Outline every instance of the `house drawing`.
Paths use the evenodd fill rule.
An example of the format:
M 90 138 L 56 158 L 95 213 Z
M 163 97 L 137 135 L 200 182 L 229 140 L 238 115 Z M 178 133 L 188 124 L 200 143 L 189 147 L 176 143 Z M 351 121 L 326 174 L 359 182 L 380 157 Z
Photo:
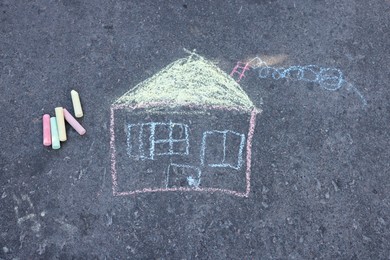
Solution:
M 140 83 L 115 101 L 111 106 L 110 125 L 110 136 L 111 170 L 114 196 L 122 196 L 140 193 L 174 191 L 219 192 L 244 197 L 249 196 L 250 188 L 252 141 L 255 127 L 256 115 L 260 112 L 235 80 L 208 60 L 192 52 L 188 57 L 177 60 L 150 78 Z

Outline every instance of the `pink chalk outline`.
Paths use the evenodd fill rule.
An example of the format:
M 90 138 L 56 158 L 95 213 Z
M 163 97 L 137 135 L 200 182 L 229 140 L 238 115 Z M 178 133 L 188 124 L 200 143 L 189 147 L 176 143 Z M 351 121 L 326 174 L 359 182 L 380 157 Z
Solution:
M 115 130 L 115 125 L 114 114 L 116 110 L 124 109 L 125 108 L 135 110 L 133 109 L 156 107 L 161 107 L 168 104 L 160 103 L 142 103 L 134 106 L 126 105 L 112 105 L 110 109 L 110 143 L 112 186 L 113 196 L 123 196 L 134 195 L 144 193 L 176 191 L 187 191 L 208 192 L 212 193 L 216 192 L 220 192 L 241 197 L 248 197 L 250 192 L 251 164 L 251 155 L 252 143 L 256 121 L 256 115 L 260 112 L 257 108 L 252 108 L 251 113 L 246 148 L 247 152 L 246 155 L 246 188 L 245 192 L 238 192 L 233 190 L 217 188 L 184 188 L 180 187 L 176 188 L 148 188 L 132 191 L 118 191 L 118 186 L 116 166 Z M 241 107 L 208 106 L 201 106 L 194 104 L 187 105 L 185 107 L 204 109 L 225 110 L 232 111 L 232 110 L 249 112 L 248 110 Z

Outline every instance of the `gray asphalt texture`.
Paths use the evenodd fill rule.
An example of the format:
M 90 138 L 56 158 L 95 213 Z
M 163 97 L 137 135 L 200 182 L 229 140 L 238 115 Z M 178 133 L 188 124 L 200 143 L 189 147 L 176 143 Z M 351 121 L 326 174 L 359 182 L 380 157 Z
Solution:
M 24 1 L 0 0 L 0 184 L 0 259 L 344 259 L 390 259 L 390 171 L 389 128 L 390 0 L 361 1 L 357 0 L 292 1 L 271 0 L 225 1 L 46 1 L 42 0 Z M 178 192 L 158 193 L 119 197 L 113 197 L 110 166 L 110 104 L 132 87 L 151 76 L 173 61 L 188 55 L 182 48 L 192 50 L 214 62 L 228 74 L 238 61 L 257 56 L 284 57 L 275 67 L 316 65 L 325 68 L 337 68 L 361 95 L 346 86 L 331 92 L 315 82 L 288 79 L 260 78 L 257 70 L 250 70 L 240 84 L 256 106 L 264 111 L 257 119 L 253 142 L 251 192 L 248 198 L 216 193 Z M 68 140 L 59 151 L 43 147 L 41 118 L 44 113 L 54 114 L 55 106 L 71 107 L 70 89 L 79 90 L 85 115 L 81 122 L 88 132 L 82 138 L 68 126 Z M 232 120 L 227 113 L 222 119 L 225 123 Z

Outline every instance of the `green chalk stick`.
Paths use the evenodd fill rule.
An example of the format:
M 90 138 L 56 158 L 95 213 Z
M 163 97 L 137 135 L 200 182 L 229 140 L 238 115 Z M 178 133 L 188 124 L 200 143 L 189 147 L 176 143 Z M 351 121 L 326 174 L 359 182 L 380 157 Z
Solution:
M 51 117 L 50 120 L 51 131 L 52 141 L 52 148 L 55 149 L 59 149 L 60 147 L 60 143 L 58 131 L 56 117 Z

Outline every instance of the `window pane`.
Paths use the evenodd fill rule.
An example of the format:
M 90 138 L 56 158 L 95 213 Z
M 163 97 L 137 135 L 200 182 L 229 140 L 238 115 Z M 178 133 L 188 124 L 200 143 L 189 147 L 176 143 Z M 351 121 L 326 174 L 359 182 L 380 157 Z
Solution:
M 175 154 L 188 154 L 188 143 L 185 141 L 176 141 L 172 143 L 172 153 Z
M 140 125 L 135 124 L 128 124 L 127 127 L 127 152 L 128 156 L 133 157 L 139 158 L 139 139 Z
M 180 139 L 186 139 L 187 135 L 187 130 L 185 126 L 181 124 L 173 124 L 172 129 L 172 138 L 177 140 Z
M 219 132 L 215 131 L 211 132 L 212 131 L 208 132 L 205 132 L 203 137 L 202 144 L 202 153 L 204 153 L 200 156 L 203 158 L 203 162 L 201 162 L 202 166 L 204 163 L 205 165 L 216 164 L 220 164 L 223 162 L 224 158 L 224 136 L 223 132 Z
M 159 142 L 155 142 L 154 147 L 154 154 L 157 155 L 166 155 L 170 154 L 170 146 L 169 142 L 163 142 L 157 143 Z
M 233 131 L 228 131 L 226 134 L 225 149 L 226 147 L 225 154 L 225 159 L 224 163 L 229 165 L 230 167 L 235 168 L 240 168 L 243 162 L 243 158 L 242 154 L 244 146 L 245 140 L 245 139 L 244 135 L 241 135 L 237 133 L 231 132 Z
M 153 153 L 151 153 L 150 138 L 152 132 L 149 126 L 144 124 L 128 124 L 127 131 L 127 154 L 131 157 L 144 160 L 147 159 L 153 159 Z
M 169 140 L 170 132 L 170 127 L 169 123 L 153 123 L 154 125 L 154 139 L 155 141 L 160 140 Z
M 245 136 L 242 134 L 227 130 L 223 131 L 208 131 L 203 134 L 201 153 L 201 165 L 206 165 L 212 167 L 227 167 L 231 168 L 238 169 L 242 166 L 243 162 L 243 152 L 244 148 Z

